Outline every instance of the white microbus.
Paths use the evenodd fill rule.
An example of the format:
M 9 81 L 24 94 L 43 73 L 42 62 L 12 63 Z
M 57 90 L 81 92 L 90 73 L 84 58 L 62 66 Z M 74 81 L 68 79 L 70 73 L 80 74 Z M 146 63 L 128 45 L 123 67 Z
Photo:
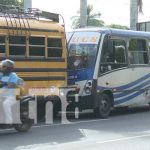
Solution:
M 103 118 L 105 118 L 109 116 L 111 108 L 120 107 L 136 106 L 150 103 L 150 33 L 146 32 L 133 31 L 129 30 L 114 29 L 92 28 L 84 28 L 73 31 L 69 33 L 68 46 L 69 51 L 68 68 L 68 83 L 71 85 L 78 85 L 80 89 L 79 94 L 79 104 L 80 110 L 93 109 L 96 114 L 97 115 Z M 72 34 L 72 36 L 69 35 Z

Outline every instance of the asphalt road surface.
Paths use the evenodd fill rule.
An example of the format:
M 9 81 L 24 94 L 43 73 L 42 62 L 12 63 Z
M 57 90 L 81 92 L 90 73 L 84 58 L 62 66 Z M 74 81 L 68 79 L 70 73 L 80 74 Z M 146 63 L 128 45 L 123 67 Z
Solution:
M 94 118 L 92 114 L 88 113 L 81 114 L 79 119 L 74 119 L 74 116 L 70 115 L 69 119 L 70 123 L 65 124 L 61 124 L 60 117 L 57 118 L 53 124 L 47 125 L 41 122 L 34 126 L 32 128 L 29 132 L 25 133 L 19 133 L 12 129 L 4 130 L 0 130 L 0 150 L 60 150 L 150 150 L 150 112 L 148 107 L 144 108 L 140 108 L 128 110 L 120 110 L 114 111 L 108 119 L 102 119 Z

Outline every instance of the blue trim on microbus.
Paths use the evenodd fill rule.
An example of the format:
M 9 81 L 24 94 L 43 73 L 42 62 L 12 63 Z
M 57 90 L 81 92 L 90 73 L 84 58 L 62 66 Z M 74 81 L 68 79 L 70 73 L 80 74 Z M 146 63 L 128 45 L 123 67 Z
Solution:
M 138 91 L 140 88 L 142 90 L 144 88 L 148 85 L 150 84 L 150 79 L 149 81 L 145 81 L 145 82 L 133 88 L 128 90 L 125 92 L 117 93 L 114 93 L 114 98 L 119 98 L 125 96 L 127 96 L 129 94 L 127 93 L 126 92 L 130 92 L 129 95 L 131 93 L 131 91 Z
M 146 75 L 128 84 L 116 87 L 113 87 L 109 88 L 111 87 L 106 87 L 98 86 L 98 90 L 102 90 L 111 89 L 116 89 L 118 91 L 124 90 L 132 87 L 133 86 L 134 86 L 147 79 L 150 78 L 150 73 Z
M 119 99 L 121 100 L 114 101 L 113 105 L 114 103 L 114 105 L 118 105 L 126 102 L 129 101 L 134 98 L 144 93 L 145 90 L 141 90 L 125 98 Z
M 105 87 L 99 86 L 98 85 L 97 90 L 114 90 L 114 88 L 116 92 L 119 91 L 121 92 L 119 93 L 114 93 L 114 97 L 115 99 L 119 99 L 120 100 L 115 100 L 114 105 L 118 105 L 125 102 L 129 101 L 134 98 L 145 92 L 145 89 L 149 89 L 150 88 L 149 83 L 150 85 L 150 80 L 146 81 L 144 80 L 148 80 L 146 79 L 150 78 L 150 74 L 148 74 L 144 76 L 139 79 L 135 80 L 135 81 L 125 85 L 117 87 Z M 131 93 L 135 92 L 134 93 L 134 94 Z

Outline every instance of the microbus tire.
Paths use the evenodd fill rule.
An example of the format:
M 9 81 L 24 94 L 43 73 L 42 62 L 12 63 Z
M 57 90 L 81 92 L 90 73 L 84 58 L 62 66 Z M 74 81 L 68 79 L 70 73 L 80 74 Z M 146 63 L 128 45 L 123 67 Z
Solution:
M 108 118 L 109 115 L 111 110 L 111 99 L 109 95 L 104 93 L 100 95 L 99 98 L 99 106 L 96 108 L 95 108 L 94 112 L 96 116 L 97 117 L 104 118 Z

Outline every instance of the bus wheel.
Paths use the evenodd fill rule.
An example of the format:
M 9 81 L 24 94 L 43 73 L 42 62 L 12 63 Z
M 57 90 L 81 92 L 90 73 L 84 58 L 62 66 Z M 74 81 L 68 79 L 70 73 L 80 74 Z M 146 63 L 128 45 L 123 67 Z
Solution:
M 95 115 L 98 117 L 103 118 L 107 118 L 109 116 L 111 109 L 111 100 L 109 96 L 110 95 L 108 95 L 104 93 L 101 95 L 100 94 L 99 101 L 99 107 L 97 107 L 94 111 Z

